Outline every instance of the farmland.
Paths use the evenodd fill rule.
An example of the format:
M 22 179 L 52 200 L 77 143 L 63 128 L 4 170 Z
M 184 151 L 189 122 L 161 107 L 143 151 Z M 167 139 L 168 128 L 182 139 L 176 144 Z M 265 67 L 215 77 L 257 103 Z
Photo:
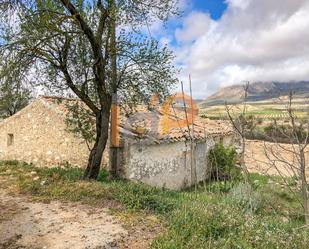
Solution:
M 258 119 L 267 120 L 271 120 L 276 119 L 283 120 L 288 118 L 287 108 L 288 102 L 288 97 L 283 97 L 279 99 L 273 99 L 265 100 L 261 101 L 247 102 L 246 109 L 246 113 L 248 116 L 251 115 Z M 203 117 L 207 117 L 213 119 L 227 119 L 226 106 L 223 104 L 220 105 L 210 105 L 200 109 L 200 115 Z M 293 100 L 293 108 L 296 116 L 302 119 L 302 118 L 306 117 L 306 113 L 308 112 L 309 104 L 308 98 L 299 97 Z M 236 115 L 241 113 L 243 109 L 243 104 L 237 104 L 232 106 L 232 113 Z

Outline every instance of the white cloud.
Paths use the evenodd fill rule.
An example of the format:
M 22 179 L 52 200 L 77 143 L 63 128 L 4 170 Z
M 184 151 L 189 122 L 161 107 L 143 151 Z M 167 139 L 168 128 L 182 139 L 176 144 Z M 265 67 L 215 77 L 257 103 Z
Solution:
M 227 0 L 226 2 L 231 6 L 234 8 L 239 8 L 243 9 L 243 10 L 247 8 L 250 2 L 250 0 Z
M 228 7 L 220 20 L 216 21 L 210 20 L 208 13 L 193 12 L 183 20 L 183 28 L 175 30 L 175 37 L 180 45 L 175 49 L 178 63 L 184 66 L 181 77 L 187 83 L 187 76 L 190 72 L 192 76 L 194 95 L 198 98 L 204 97 L 214 92 L 220 87 L 232 84 L 239 83 L 244 80 L 257 81 L 278 81 L 309 80 L 309 0 L 304 0 L 227 0 Z
M 183 28 L 181 29 L 176 29 L 175 35 L 177 40 L 185 42 L 192 41 L 204 34 L 207 33 L 210 27 L 211 23 L 212 22 L 209 14 L 207 13 L 193 11 L 189 16 L 185 18 L 183 24 Z

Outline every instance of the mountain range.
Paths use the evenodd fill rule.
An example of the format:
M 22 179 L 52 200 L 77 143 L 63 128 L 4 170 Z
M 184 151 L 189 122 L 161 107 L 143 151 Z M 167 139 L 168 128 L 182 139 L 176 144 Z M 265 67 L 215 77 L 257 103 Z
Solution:
M 292 91 L 295 97 L 300 97 L 309 98 L 309 81 L 300 81 L 296 82 L 257 82 L 249 84 L 247 100 L 251 102 L 265 100 L 287 95 Z M 218 91 L 200 103 L 200 107 L 206 107 L 212 105 L 218 105 L 226 103 L 241 103 L 244 99 L 244 85 L 233 85 L 226 87 L 222 88 Z

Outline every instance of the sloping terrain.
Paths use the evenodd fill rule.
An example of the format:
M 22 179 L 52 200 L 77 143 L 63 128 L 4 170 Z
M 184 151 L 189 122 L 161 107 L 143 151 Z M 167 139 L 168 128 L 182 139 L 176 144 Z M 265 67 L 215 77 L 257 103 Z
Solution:
M 274 98 L 278 98 L 279 96 L 283 96 L 288 95 L 289 91 L 293 91 L 296 97 L 309 98 L 309 81 L 302 81 L 300 82 L 258 82 L 250 84 L 248 91 L 248 101 L 255 101 L 266 100 Z M 203 108 L 210 105 L 215 105 L 222 104 L 226 101 L 229 103 L 239 103 L 243 101 L 244 95 L 244 85 L 233 85 L 221 89 L 217 92 L 209 97 L 204 101 L 200 103 L 200 107 Z

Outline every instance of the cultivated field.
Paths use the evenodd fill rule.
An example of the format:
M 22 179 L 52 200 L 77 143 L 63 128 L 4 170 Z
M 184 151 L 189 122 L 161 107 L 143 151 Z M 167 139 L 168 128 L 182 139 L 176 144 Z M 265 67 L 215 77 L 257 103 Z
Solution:
M 247 115 L 252 115 L 256 118 L 267 120 L 276 119 L 286 119 L 288 116 L 287 109 L 288 101 L 287 97 L 283 97 L 279 99 L 273 99 L 261 101 L 251 102 L 247 102 Z M 200 115 L 216 119 L 223 119 L 227 118 L 226 109 L 225 105 L 215 105 L 200 109 Z M 305 117 L 308 111 L 309 107 L 309 102 L 308 98 L 295 98 L 293 101 L 293 108 L 297 117 L 301 118 Z M 238 114 L 242 112 L 243 108 L 243 104 L 238 104 L 233 107 L 233 113 Z

